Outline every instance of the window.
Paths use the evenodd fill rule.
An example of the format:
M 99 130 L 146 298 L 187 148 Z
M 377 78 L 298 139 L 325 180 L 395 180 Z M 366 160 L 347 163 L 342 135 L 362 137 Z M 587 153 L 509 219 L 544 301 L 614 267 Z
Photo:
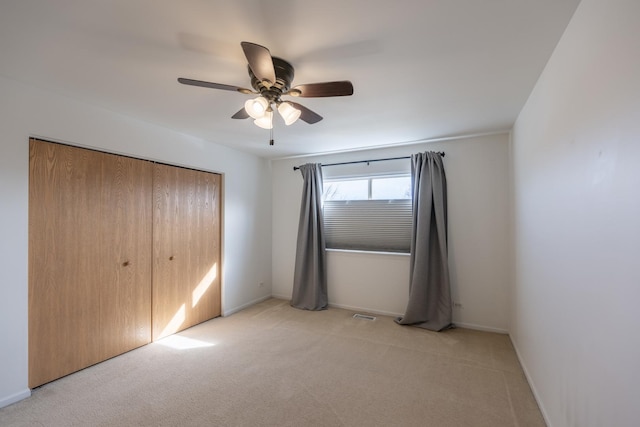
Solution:
M 395 252 L 409 252 L 410 248 L 412 213 L 410 176 L 405 175 L 399 176 L 363 177 L 348 179 L 325 180 L 323 189 L 324 203 L 324 219 L 327 248 Z
M 365 200 L 369 199 L 369 180 L 365 179 L 357 179 L 355 180 L 345 180 L 324 182 L 323 187 L 323 196 L 325 201 L 350 200 Z

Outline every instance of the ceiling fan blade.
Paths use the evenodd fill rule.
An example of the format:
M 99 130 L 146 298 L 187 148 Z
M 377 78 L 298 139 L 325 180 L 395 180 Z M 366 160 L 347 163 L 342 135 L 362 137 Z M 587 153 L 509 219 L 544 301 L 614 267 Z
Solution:
M 346 96 L 353 95 L 354 91 L 352 83 L 349 81 L 337 81 L 333 82 L 329 82 L 308 84 L 299 85 L 291 89 L 287 94 L 289 95 L 303 97 L 323 97 Z
M 230 118 L 234 119 L 245 119 L 250 117 L 245 108 L 244 107 L 237 112 Z
M 254 75 L 261 81 L 267 81 L 272 86 L 276 81 L 275 69 L 274 69 L 272 57 L 269 50 L 265 47 L 257 44 L 242 41 L 241 45 L 248 62 L 250 68 Z
M 290 101 L 286 101 L 291 103 L 295 108 L 301 111 L 301 114 L 299 118 L 309 124 L 314 124 L 322 120 L 324 118 L 311 110 L 298 103 Z
M 182 78 L 178 78 L 178 82 L 187 85 L 218 89 L 231 91 L 235 91 L 246 94 L 256 93 L 258 92 L 248 89 L 235 86 L 216 83 Z

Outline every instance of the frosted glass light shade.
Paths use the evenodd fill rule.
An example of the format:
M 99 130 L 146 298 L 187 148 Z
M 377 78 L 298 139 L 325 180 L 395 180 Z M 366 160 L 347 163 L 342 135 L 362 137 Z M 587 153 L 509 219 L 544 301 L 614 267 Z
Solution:
M 257 124 L 255 125 L 264 129 L 272 129 L 273 126 L 272 121 L 273 115 L 273 111 L 271 111 L 267 110 L 263 115 L 263 116 L 254 120 L 254 124 Z
M 297 109 L 291 104 L 288 102 L 282 102 L 278 107 L 278 111 L 284 120 L 286 125 L 290 125 L 296 121 L 301 115 L 301 111 Z
M 263 97 L 258 97 L 254 99 L 250 99 L 245 102 L 245 109 L 249 116 L 255 119 L 259 119 L 263 117 L 269 106 L 269 102 Z

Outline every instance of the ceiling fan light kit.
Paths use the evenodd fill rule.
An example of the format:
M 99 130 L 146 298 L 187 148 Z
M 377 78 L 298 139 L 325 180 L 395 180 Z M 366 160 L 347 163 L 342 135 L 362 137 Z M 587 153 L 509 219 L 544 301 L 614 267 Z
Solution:
M 259 127 L 265 129 L 272 129 L 273 127 L 273 111 L 269 106 L 269 109 L 260 117 L 254 120 L 254 124 Z
M 256 125 L 265 129 L 273 129 L 273 106 L 277 106 L 277 110 L 287 126 L 296 122 L 298 118 L 309 124 L 314 124 L 322 120 L 322 116 L 296 102 L 284 101 L 280 98 L 284 95 L 298 97 L 322 97 L 349 96 L 353 94 L 353 84 L 349 81 L 340 81 L 305 84 L 291 87 L 294 75 L 294 68 L 290 63 L 280 58 L 272 57 L 270 52 L 266 47 L 248 42 L 240 42 L 248 63 L 248 70 L 253 90 L 245 88 L 229 85 L 182 78 L 178 78 L 178 82 L 183 84 L 222 90 L 235 91 L 244 94 L 258 94 L 258 97 L 246 101 L 243 108 L 231 117 L 235 119 L 253 118 Z M 273 145 L 272 138 L 269 145 Z
M 266 112 L 269 107 L 269 102 L 263 97 L 261 96 L 256 98 L 247 100 L 245 103 L 245 109 L 249 116 L 255 119 L 258 119 L 265 115 Z
M 284 101 L 286 102 L 281 102 L 278 106 L 278 111 L 284 120 L 286 125 L 288 126 L 292 124 L 297 121 L 301 114 L 301 111 L 293 107 L 291 103 Z

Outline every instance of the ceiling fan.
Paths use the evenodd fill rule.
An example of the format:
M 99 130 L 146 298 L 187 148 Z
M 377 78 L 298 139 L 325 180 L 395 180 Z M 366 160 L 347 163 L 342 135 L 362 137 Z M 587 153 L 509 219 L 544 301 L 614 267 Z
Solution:
M 255 94 L 260 96 L 245 101 L 245 106 L 231 117 L 234 119 L 244 119 L 252 117 L 257 126 L 267 129 L 273 129 L 273 111 L 275 106 L 287 125 L 294 123 L 298 118 L 309 124 L 314 124 L 322 120 L 322 116 L 296 102 L 280 99 L 285 95 L 296 97 L 322 97 L 349 96 L 353 94 L 353 84 L 349 81 L 339 81 L 305 84 L 291 87 L 294 74 L 294 68 L 290 63 L 280 58 L 271 56 L 270 52 L 266 47 L 256 44 L 242 41 L 241 45 L 248 62 L 248 70 L 253 90 L 236 86 L 183 78 L 178 78 L 178 82 L 183 84 L 208 88 L 235 91 L 245 94 Z

